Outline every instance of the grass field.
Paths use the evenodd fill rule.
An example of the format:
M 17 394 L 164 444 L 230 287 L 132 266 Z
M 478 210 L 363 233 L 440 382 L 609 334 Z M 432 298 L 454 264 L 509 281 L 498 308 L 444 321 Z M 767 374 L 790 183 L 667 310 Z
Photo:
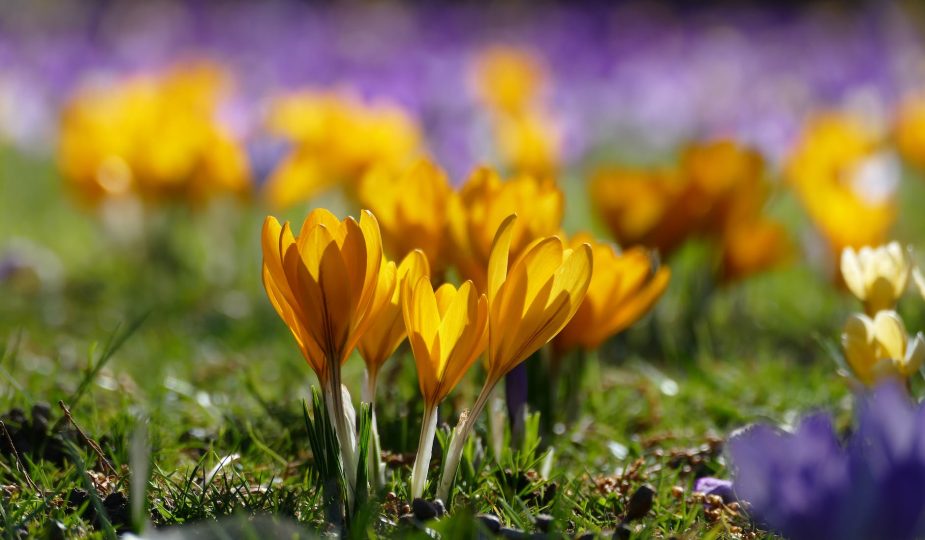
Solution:
M 302 407 L 317 382 L 264 295 L 260 281 L 259 229 L 266 210 L 229 203 L 194 212 L 182 208 L 164 209 L 145 221 L 143 234 L 121 239 L 66 194 L 50 160 L 4 151 L 0 153 L 0 253 L 20 252 L 39 269 L 0 282 L 0 407 L 5 428 L 0 429 L 0 528 L 4 537 L 110 537 L 124 531 L 195 523 L 222 516 L 266 516 L 250 523 L 255 538 L 268 533 L 270 526 L 325 530 L 325 511 L 312 464 Z M 532 532 L 537 514 L 549 514 L 554 537 L 570 537 L 587 532 L 610 535 L 629 514 L 639 513 L 642 495 L 631 496 L 646 484 L 656 492 L 650 509 L 614 537 L 651 538 L 765 538 L 740 511 L 693 494 L 693 481 L 700 476 L 728 477 L 721 443 L 733 431 L 760 419 L 789 424 L 809 409 L 833 409 L 844 426 L 851 419 L 852 395 L 831 357 L 842 325 L 856 303 L 800 255 L 784 268 L 729 287 L 711 287 L 703 246 L 691 245 L 668 262 L 674 273 L 670 289 L 653 314 L 588 358 L 568 358 L 563 369 L 580 383 L 556 413 L 558 422 L 535 448 L 513 449 L 502 417 L 480 424 L 478 451 L 464 461 L 452 515 L 426 525 L 449 538 L 476 534 L 474 513 L 493 513 L 504 526 Z M 431 534 L 402 521 L 421 414 L 413 361 L 404 345 L 385 368 L 377 403 L 382 446 L 387 452 L 389 485 L 351 522 L 350 537 L 400 534 L 424 538 Z M 914 210 L 924 188 L 911 178 L 903 186 L 904 211 L 896 238 L 914 243 L 923 223 Z M 476 368 L 440 409 L 440 424 L 451 424 L 477 393 Z M 812 234 L 794 199 L 785 193 L 772 205 L 799 239 Z M 925 314 L 919 298 L 906 298 L 900 308 L 910 329 L 921 329 Z M 345 367 L 344 379 L 358 399 L 363 362 L 353 358 Z M 579 202 L 567 208 L 567 228 L 592 226 Z M 569 202 L 584 200 L 582 183 L 573 179 L 568 184 Z M 328 198 L 316 204 L 353 211 L 340 199 Z M 284 217 L 301 220 L 307 206 Z M 13 455 L 5 437 L 18 441 Z M 535 402 L 545 391 L 533 388 Z

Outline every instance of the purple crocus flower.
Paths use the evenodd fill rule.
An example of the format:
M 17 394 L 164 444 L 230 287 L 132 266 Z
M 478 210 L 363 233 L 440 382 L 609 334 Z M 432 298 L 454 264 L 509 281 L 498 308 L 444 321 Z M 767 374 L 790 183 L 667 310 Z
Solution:
M 728 444 L 736 496 L 749 504 L 750 513 L 760 524 L 791 539 L 843 539 L 889 538 L 896 540 L 920 538 L 925 534 L 925 407 L 912 404 L 904 389 L 897 382 L 887 382 L 868 395 L 859 398 L 855 429 L 844 442 L 836 435 L 830 414 L 819 413 L 806 417 L 792 434 L 766 425 L 753 426 L 732 437 Z
M 715 495 L 720 497 L 723 502 L 727 504 L 736 501 L 736 498 L 732 482 L 728 480 L 712 477 L 702 477 L 697 479 L 694 485 L 693 492 L 705 495 Z

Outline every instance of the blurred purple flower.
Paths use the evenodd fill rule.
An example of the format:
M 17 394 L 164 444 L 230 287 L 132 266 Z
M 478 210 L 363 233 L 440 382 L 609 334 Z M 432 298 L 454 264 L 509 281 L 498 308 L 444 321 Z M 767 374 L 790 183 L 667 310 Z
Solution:
M 819 413 L 806 417 L 792 434 L 766 425 L 753 426 L 732 437 L 727 446 L 733 472 L 735 495 L 748 502 L 752 516 L 762 525 L 791 539 L 843 540 L 877 538 L 897 540 L 920 538 L 925 534 L 925 407 L 912 404 L 901 385 L 888 381 L 868 395 L 859 398 L 855 429 L 843 444 L 836 435 L 830 414 Z

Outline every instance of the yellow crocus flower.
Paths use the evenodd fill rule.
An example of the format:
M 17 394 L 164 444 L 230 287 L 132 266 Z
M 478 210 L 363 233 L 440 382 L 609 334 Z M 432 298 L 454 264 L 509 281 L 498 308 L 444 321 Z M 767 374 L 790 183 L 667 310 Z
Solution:
M 416 284 L 406 289 L 411 292 L 403 298 L 403 315 L 417 369 L 420 388 L 424 401 L 424 415 L 417 455 L 412 472 L 411 497 L 420 497 L 423 493 L 430 461 L 436 426 L 438 405 L 457 384 L 486 347 L 487 337 L 488 304 L 485 295 L 479 295 L 471 281 L 466 281 L 457 289 L 451 284 L 443 284 L 435 293 L 428 278 L 420 277 Z
M 635 247 L 620 253 L 613 244 L 597 241 L 588 234 L 579 234 L 572 238 L 571 245 L 576 247 L 587 242 L 592 248 L 594 270 L 584 299 L 574 316 L 552 342 L 556 350 L 562 352 L 578 347 L 588 350 L 596 349 L 608 338 L 622 331 L 640 319 L 654 304 L 666 289 L 670 278 L 670 269 L 659 266 L 642 247 Z
M 886 245 L 873 248 L 866 246 L 858 250 L 846 247 L 841 253 L 841 273 L 847 287 L 856 297 L 864 303 L 865 312 L 869 315 L 873 315 L 882 310 L 893 309 L 900 298 L 907 288 L 912 268 L 912 263 L 908 252 L 897 242 L 892 242 Z
M 445 398 L 485 348 L 487 341 L 488 304 L 484 295 L 479 295 L 470 281 L 466 281 L 457 289 L 450 283 L 442 285 L 435 293 L 427 277 L 421 277 L 403 300 L 403 316 L 417 367 L 420 387 L 427 408 L 435 406 Z
M 474 171 L 460 191 L 452 197 L 448 209 L 449 230 L 452 243 L 451 256 L 463 277 L 472 280 L 481 292 L 486 290 L 487 278 L 486 272 L 495 234 L 501 224 L 510 215 L 516 213 L 520 216 L 513 230 L 510 246 L 511 257 L 515 258 L 535 239 L 558 233 L 564 213 L 564 195 L 552 180 L 539 180 L 532 176 L 520 175 L 503 182 L 494 170 L 483 166 Z
M 447 458 L 437 496 L 445 500 L 456 472 L 464 443 L 486 403 L 492 390 L 502 377 L 558 334 L 572 318 L 583 302 L 591 280 L 593 265 L 592 248 L 586 243 L 573 248 L 564 247 L 562 240 L 554 235 L 533 241 L 510 265 L 509 261 L 517 217 L 511 214 L 499 226 L 493 244 L 487 272 L 488 326 L 487 378 L 471 412 L 461 419 L 448 449 Z
M 327 210 L 319 208 L 312 211 L 304 221 L 298 236 L 294 236 L 288 222 L 281 226 L 272 215 L 265 220 L 262 237 L 263 263 L 263 280 L 269 299 L 294 336 L 304 357 L 318 376 L 328 401 L 328 409 L 340 443 L 344 470 L 352 491 L 356 483 L 355 442 L 344 415 L 340 377 L 340 367 L 355 347 L 360 337 L 372 322 L 370 315 L 380 312 L 384 303 L 390 301 L 393 292 L 377 288 L 382 260 L 381 237 L 375 217 L 365 210 L 358 224 L 351 216 L 342 221 Z
M 447 176 L 442 170 L 429 160 L 422 160 L 401 174 L 395 174 L 386 168 L 375 167 L 360 181 L 357 191 L 358 199 L 363 206 L 369 208 L 377 217 L 382 231 L 385 250 L 393 257 L 400 258 L 418 249 L 423 251 L 434 274 L 439 276 L 446 264 L 445 249 L 447 230 L 447 208 L 452 192 Z
M 925 336 L 921 332 L 910 340 L 899 314 L 893 311 L 880 311 L 872 318 L 862 314 L 852 315 L 847 321 L 842 336 L 842 344 L 848 365 L 857 379 L 870 387 L 883 377 L 891 376 L 907 378 L 919 370 L 925 360 Z

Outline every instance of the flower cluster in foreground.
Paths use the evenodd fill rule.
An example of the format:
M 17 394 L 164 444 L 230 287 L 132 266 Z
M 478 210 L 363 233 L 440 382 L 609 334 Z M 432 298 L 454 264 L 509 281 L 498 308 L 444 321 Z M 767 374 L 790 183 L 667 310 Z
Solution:
M 763 526 L 793 540 L 806 540 L 887 538 L 894 540 L 921 538 L 925 531 L 925 436 L 925 407 L 912 403 L 901 385 L 891 380 L 880 385 L 871 394 L 860 399 L 854 429 L 845 440 L 839 439 L 829 414 L 819 413 L 805 417 L 791 434 L 767 425 L 752 426 L 733 436 L 727 446 L 737 497 L 747 502 L 752 516 Z
M 413 245 L 416 238 L 429 248 L 436 236 L 420 234 L 402 243 L 386 242 L 407 252 L 399 265 L 384 255 L 379 221 L 366 210 L 358 222 L 351 218 L 340 220 L 324 208 L 311 211 L 296 235 L 289 224 L 268 216 L 263 228 L 263 277 L 268 296 L 280 316 L 289 327 L 305 359 L 317 374 L 340 448 L 340 462 L 346 480 L 348 508 L 364 486 L 358 485 L 356 436 L 347 390 L 341 386 L 340 367 L 357 347 L 367 367 L 363 401 L 374 404 L 378 371 L 407 336 L 415 362 L 424 409 L 419 446 L 410 484 L 412 498 L 424 495 L 440 404 L 485 352 L 485 381 L 472 410 L 463 414 L 451 438 L 436 495 L 446 501 L 467 439 L 499 380 L 565 329 L 578 312 L 580 325 L 569 330 L 557 348 L 595 347 L 642 316 L 663 292 L 670 276 L 667 269 L 654 269 L 652 261 L 641 249 L 619 254 L 614 247 L 582 234 L 569 241 L 539 232 L 551 229 L 537 212 L 523 218 L 510 213 L 494 225 L 495 216 L 508 209 L 529 208 L 537 198 L 545 197 L 543 185 L 527 177 L 503 183 L 492 170 L 480 170 L 474 176 L 477 187 L 455 209 L 459 235 L 474 249 L 455 259 L 464 278 L 470 273 L 480 281 L 434 284 L 443 278 L 430 272 L 435 253 L 428 255 Z M 428 163 L 420 163 L 405 176 L 402 185 L 441 185 L 440 172 Z M 377 451 L 369 455 L 369 477 L 374 484 L 384 481 Z M 476 250 L 490 230 L 494 230 L 489 246 Z M 405 223 L 400 205 L 389 218 Z M 594 271 L 596 256 L 601 260 L 601 273 Z M 373 432 L 374 448 L 378 449 L 378 436 Z M 436 259 L 442 270 L 449 265 Z

